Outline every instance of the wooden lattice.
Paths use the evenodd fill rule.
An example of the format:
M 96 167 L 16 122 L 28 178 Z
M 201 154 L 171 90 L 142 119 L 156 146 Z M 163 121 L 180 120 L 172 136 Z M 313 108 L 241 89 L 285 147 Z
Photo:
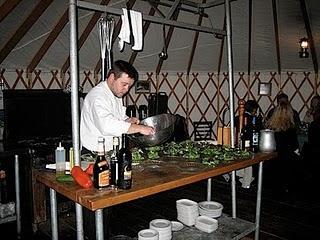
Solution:
M 151 87 L 150 92 L 165 92 L 168 96 L 168 100 L 169 112 L 173 114 L 179 114 L 185 117 L 188 121 L 189 133 L 193 134 L 192 122 L 197 121 L 213 121 L 213 126 L 214 136 L 216 137 L 216 128 L 221 125 L 222 119 L 221 113 L 229 104 L 228 73 L 225 72 L 219 75 L 212 73 L 192 73 L 188 76 L 184 73 L 162 73 L 158 76 L 152 72 L 148 72 L 144 74 L 140 74 L 140 79 L 149 81 Z M 302 119 L 309 106 L 310 100 L 315 94 L 320 92 L 320 84 L 316 74 L 308 72 L 287 72 L 280 75 L 275 72 L 254 72 L 249 76 L 242 72 L 234 73 L 234 90 L 235 112 L 237 109 L 237 104 L 240 99 L 254 99 L 259 103 L 263 116 L 276 105 L 276 96 L 281 90 L 288 95 L 293 107 L 300 113 L 300 118 Z M 8 72 L 4 69 L 0 69 L 0 80 L 4 82 L 5 88 L 10 89 L 28 89 L 32 88 L 55 89 L 62 89 L 70 84 L 70 73 L 62 74 L 57 70 L 53 70 L 47 74 L 39 70 L 35 70 L 29 78 L 26 77 L 26 71 L 18 69 L 14 72 Z M 79 85 L 87 92 L 98 83 L 98 79 L 92 71 L 85 71 L 80 74 Z M 147 104 L 149 93 L 135 93 L 134 86 L 124 101 L 127 105 L 132 104 L 138 106 L 142 104 Z M 272 84 L 272 94 L 269 96 L 262 96 L 258 95 L 258 87 L 260 82 L 267 82 Z

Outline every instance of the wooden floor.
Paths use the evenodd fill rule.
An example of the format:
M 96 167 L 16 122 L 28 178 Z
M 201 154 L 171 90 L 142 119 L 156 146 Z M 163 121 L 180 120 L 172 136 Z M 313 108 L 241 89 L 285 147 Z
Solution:
M 320 205 L 319 194 L 316 194 L 319 188 L 314 182 L 302 180 L 295 188 L 291 188 L 289 191 L 283 190 L 281 184 L 270 181 L 270 175 L 264 181 L 262 195 L 262 200 L 260 238 L 261 240 L 304 239 L 320 239 Z M 183 187 L 145 198 L 119 205 L 112 208 L 110 224 L 110 236 L 125 235 L 134 238 L 139 230 L 147 228 L 150 221 L 156 218 L 165 218 L 171 220 L 176 220 L 176 209 L 175 205 L 177 199 L 186 198 L 199 202 L 206 199 L 206 180 L 198 183 Z M 256 187 L 255 181 L 249 190 L 237 186 L 237 217 L 250 221 L 254 221 L 255 217 Z M 72 203 L 63 201 L 57 206 L 60 210 L 59 217 L 59 235 L 61 240 L 70 239 L 76 239 L 74 211 L 74 207 Z M 213 178 L 213 190 L 212 199 L 216 201 L 221 202 L 224 206 L 223 212 L 231 215 L 231 192 L 230 183 L 226 182 L 223 177 Z M 50 226 L 49 221 L 38 226 L 38 231 L 34 234 L 33 239 L 38 240 L 45 240 L 50 239 Z M 12 233 L 10 239 L 15 239 L 15 223 L 0 225 L 0 233 L 4 230 L 9 234 Z M 255 239 L 252 234 L 243 239 Z

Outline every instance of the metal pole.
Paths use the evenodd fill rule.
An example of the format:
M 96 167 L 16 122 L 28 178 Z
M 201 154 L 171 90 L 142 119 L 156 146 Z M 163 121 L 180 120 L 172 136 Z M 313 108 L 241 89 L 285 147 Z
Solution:
M 79 90 L 78 83 L 78 64 L 77 41 L 77 0 L 69 0 L 69 10 L 70 32 L 70 71 L 71 77 L 71 99 L 72 121 L 72 138 L 73 142 L 74 154 L 75 165 L 80 165 L 80 137 L 79 130 L 80 132 L 79 121 L 79 105 L 78 88 Z M 82 206 L 76 203 L 76 208 L 77 240 L 83 240 L 83 223 Z
M 259 239 L 260 221 L 261 202 L 262 184 L 263 165 L 263 162 L 260 162 L 259 164 L 258 181 L 257 199 L 256 207 L 256 211 L 255 228 L 255 240 L 257 240 Z
M 212 189 L 212 178 L 208 178 L 207 181 L 207 201 L 211 201 Z
M 76 226 L 77 236 L 77 240 L 83 240 L 84 238 L 83 221 L 83 216 L 82 218 L 83 214 L 82 207 L 80 204 L 76 203 L 75 202 L 76 210 L 75 208 L 76 212 Z
M 20 174 L 19 173 L 19 159 L 18 155 L 15 155 L 15 186 L 16 204 L 16 212 L 17 230 L 17 238 L 20 239 L 21 237 L 21 210 L 20 193 L 20 182 L 19 178 Z
M 56 191 L 54 189 L 50 188 L 50 202 L 51 220 L 51 226 L 52 236 L 52 240 L 58 240 L 58 228 L 57 211 L 57 206 L 56 195 Z
M 226 21 L 227 37 L 228 60 L 228 65 L 229 87 L 229 100 L 230 114 L 231 136 L 231 147 L 234 148 L 235 146 L 235 138 L 234 119 L 234 93 L 233 88 L 234 90 L 233 69 L 233 62 L 232 47 L 231 26 L 231 11 L 230 4 L 229 0 L 225 0 Z M 235 176 L 235 171 L 232 171 L 232 217 L 236 219 L 236 196 L 235 181 L 236 183 Z
M 230 7 L 229 0 L 226 0 L 225 3 L 226 18 L 227 38 L 228 59 L 228 67 L 229 87 L 229 95 L 230 115 L 231 135 L 231 147 L 233 147 L 234 149 L 235 144 L 235 140 L 234 119 L 234 89 L 233 68 L 233 60 L 232 47 L 231 26 L 231 20 L 230 11 L 231 11 Z
M 98 240 L 102 240 L 104 239 L 103 222 L 103 209 L 99 209 L 95 211 L 95 216 L 96 232 L 96 239 Z
M 74 152 L 75 165 L 80 165 L 80 155 L 79 151 L 80 147 L 79 138 L 79 109 L 78 88 L 79 90 L 78 83 L 78 65 L 77 42 L 77 6 L 76 0 L 70 0 L 69 5 L 69 10 L 70 32 L 70 61 L 71 95 L 71 99 L 72 121 L 72 136 Z
M 232 196 L 232 218 L 236 218 L 236 172 L 234 171 L 232 171 L 231 176 L 231 180 Z

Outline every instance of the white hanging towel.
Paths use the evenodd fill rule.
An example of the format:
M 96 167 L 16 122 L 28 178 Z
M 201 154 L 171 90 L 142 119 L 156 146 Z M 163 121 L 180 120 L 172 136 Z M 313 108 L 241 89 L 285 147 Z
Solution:
M 132 46 L 132 50 L 134 50 L 138 51 L 142 50 L 143 45 L 143 41 L 142 22 L 142 16 L 141 12 L 130 10 L 130 13 L 132 25 L 132 33 L 134 37 L 134 45 Z
M 143 43 L 142 22 L 142 14 L 139 12 L 132 10 L 130 10 L 130 16 L 132 28 L 132 34 L 134 38 L 134 46 L 132 46 L 132 49 L 137 51 L 142 50 Z M 124 43 L 130 43 L 130 28 L 128 16 L 128 12 L 126 8 L 122 8 L 123 12 L 123 15 L 121 15 L 122 23 L 121 29 L 119 35 L 118 34 L 119 40 L 119 50 L 122 51 L 124 47 Z

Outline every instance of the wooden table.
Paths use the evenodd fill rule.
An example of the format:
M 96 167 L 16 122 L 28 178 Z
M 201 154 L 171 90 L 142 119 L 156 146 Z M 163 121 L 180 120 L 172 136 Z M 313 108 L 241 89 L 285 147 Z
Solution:
M 186 160 L 182 158 L 162 158 L 163 163 L 159 164 L 157 168 L 145 166 L 143 172 L 137 168 L 133 168 L 133 187 L 129 190 L 97 190 L 93 188 L 89 189 L 83 189 L 75 183 L 60 183 L 56 181 L 55 174 L 50 172 L 35 171 L 36 180 L 50 188 L 50 195 L 52 235 L 52 239 L 58 239 L 56 204 L 56 191 L 81 206 L 85 207 L 92 211 L 95 211 L 96 217 L 96 221 L 97 239 L 103 239 L 102 213 L 102 209 L 119 204 L 183 186 L 189 184 L 197 182 L 206 179 L 232 172 L 252 165 L 260 163 L 259 171 L 256 222 L 256 231 L 260 230 L 259 229 L 260 205 L 261 197 L 262 169 L 262 162 L 276 157 L 276 153 L 259 153 L 254 155 L 251 159 L 243 160 L 234 160 L 215 167 L 200 168 L 193 171 L 183 172 L 177 163 L 183 164 Z M 83 239 L 83 231 L 78 230 L 77 233 L 81 235 L 77 239 Z M 77 227 L 80 227 L 77 223 Z

